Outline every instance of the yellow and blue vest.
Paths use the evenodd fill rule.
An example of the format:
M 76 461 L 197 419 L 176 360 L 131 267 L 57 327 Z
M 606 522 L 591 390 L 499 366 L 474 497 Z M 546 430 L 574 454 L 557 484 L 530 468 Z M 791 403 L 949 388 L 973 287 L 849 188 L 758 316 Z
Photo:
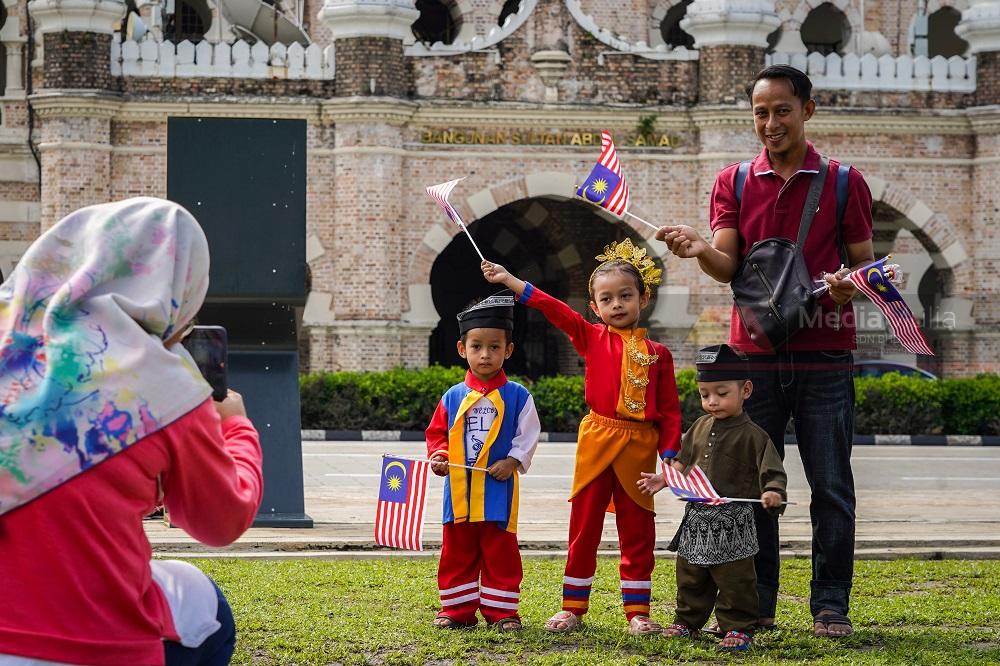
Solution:
M 441 399 L 448 414 L 448 461 L 453 464 L 445 481 L 443 523 L 496 521 L 508 532 L 516 533 L 518 508 L 518 472 L 504 481 L 498 481 L 485 472 L 466 469 L 458 465 L 466 465 L 465 434 L 465 415 L 484 395 L 461 382 L 448 390 Z M 475 467 L 486 468 L 509 455 L 517 428 L 518 418 L 530 395 L 526 388 L 515 382 L 509 381 L 485 396 L 497 408 L 497 415 L 480 451 Z

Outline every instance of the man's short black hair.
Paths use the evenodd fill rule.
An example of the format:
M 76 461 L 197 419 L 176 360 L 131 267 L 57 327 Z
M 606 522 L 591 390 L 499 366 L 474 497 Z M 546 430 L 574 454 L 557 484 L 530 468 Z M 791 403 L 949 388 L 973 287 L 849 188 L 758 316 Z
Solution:
M 803 72 L 791 66 L 782 64 L 769 66 L 760 71 L 746 86 L 745 90 L 748 98 L 752 101 L 753 90 L 757 82 L 764 79 L 785 79 L 789 81 L 794 95 L 805 105 L 811 99 L 812 83 L 808 76 Z

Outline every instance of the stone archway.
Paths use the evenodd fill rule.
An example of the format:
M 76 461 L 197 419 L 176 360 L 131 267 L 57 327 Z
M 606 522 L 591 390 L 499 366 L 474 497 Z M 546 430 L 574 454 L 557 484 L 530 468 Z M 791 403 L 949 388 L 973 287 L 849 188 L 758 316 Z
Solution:
M 465 197 L 453 195 L 451 201 L 471 230 L 476 222 L 504 206 L 526 199 L 548 199 L 563 201 L 574 199 L 577 186 L 576 177 L 560 172 L 535 172 L 517 178 L 492 185 Z M 437 257 L 461 230 L 441 215 L 427 229 L 413 256 L 406 281 L 406 294 L 408 309 L 401 315 L 404 322 L 419 326 L 436 325 L 440 317 L 433 303 L 430 281 L 432 267 Z M 627 227 L 634 233 L 633 238 L 649 240 L 653 230 L 629 218 L 623 222 L 599 208 L 592 207 L 593 212 L 609 222 Z M 633 206 L 636 214 L 647 219 L 652 219 L 637 207 Z

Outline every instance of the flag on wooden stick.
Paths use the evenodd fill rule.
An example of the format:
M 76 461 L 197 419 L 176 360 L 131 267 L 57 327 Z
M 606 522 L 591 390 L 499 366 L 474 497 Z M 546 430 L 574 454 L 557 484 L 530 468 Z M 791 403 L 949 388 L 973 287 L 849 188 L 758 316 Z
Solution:
M 731 502 L 729 498 L 720 497 L 701 468 L 696 465 L 686 475 L 672 467 L 669 462 L 664 461 L 663 466 L 667 485 L 674 494 L 680 498 L 687 501 L 716 505 Z
M 377 544 L 389 547 L 412 550 L 422 550 L 422 537 L 426 491 L 427 472 L 429 465 L 428 461 L 404 459 L 386 456 L 383 459 L 375 524 L 375 540 Z

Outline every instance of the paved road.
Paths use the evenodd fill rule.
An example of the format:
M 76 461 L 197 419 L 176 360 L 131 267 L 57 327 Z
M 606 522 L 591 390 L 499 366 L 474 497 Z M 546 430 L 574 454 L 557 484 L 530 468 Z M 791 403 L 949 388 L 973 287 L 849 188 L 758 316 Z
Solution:
M 858 494 L 857 557 L 1000 557 L 1000 447 L 947 447 L 879 446 L 856 448 L 853 460 Z M 219 551 L 219 555 L 264 556 L 341 556 L 343 550 L 371 548 L 381 454 L 386 453 L 408 456 L 424 455 L 422 442 L 303 442 L 306 511 L 315 521 L 314 529 L 251 529 L 235 546 Z M 541 443 L 528 475 L 522 477 L 519 532 L 522 548 L 558 552 L 565 547 L 569 510 L 566 500 L 571 484 L 575 443 Z M 799 503 L 789 507 L 781 522 L 783 553 L 794 558 L 808 556 L 810 548 L 808 493 L 796 447 L 787 447 L 790 500 Z M 157 553 L 192 554 L 192 550 L 213 553 L 197 545 L 179 529 L 167 529 L 160 522 L 146 521 L 146 531 Z M 664 490 L 656 497 L 658 549 L 666 546 L 682 515 L 683 505 Z M 425 545 L 439 545 L 442 479 L 429 475 Z M 607 517 L 602 547 L 615 548 L 618 542 L 612 515 Z

